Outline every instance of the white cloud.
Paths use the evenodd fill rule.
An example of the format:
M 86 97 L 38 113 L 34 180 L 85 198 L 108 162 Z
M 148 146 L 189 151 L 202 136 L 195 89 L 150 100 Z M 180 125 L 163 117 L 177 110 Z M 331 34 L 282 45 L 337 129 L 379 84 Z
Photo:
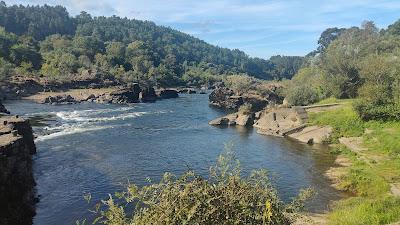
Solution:
M 39 4 L 64 5 L 73 16 L 84 10 L 95 16 L 103 15 L 107 16 L 116 15 L 124 17 L 155 21 L 157 24 L 169 26 L 201 38 L 212 43 L 234 48 L 239 46 L 245 51 L 254 53 L 258 56 L 264 56 L 276 51 L 287 52 L 300 52 L 301 47 L 308 43 L 307 47 L 303 47 L 304 54 L 316 45 L 315 41 L 323 30 L 329 27 L 346 27 L 359 25 L 365 19 L 376 20 L 379 26 L 386 26 L 397 18 L 400 7 L 400 0 L 269 0 L 112 0 L 9 0 L 6 4 Z M 264 50 L 268 53 L 260 53 Z

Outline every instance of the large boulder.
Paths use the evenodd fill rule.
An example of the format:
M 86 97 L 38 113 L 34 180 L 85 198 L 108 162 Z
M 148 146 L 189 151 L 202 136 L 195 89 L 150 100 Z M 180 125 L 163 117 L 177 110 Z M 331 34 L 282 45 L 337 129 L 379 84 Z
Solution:
M 258 132 L 263 134 L 272 135 L 284 136 L 287 131 L 295 128 L 306 123 L 308 119 L 307 113 L 304 108 L 298 107 L 293 108 L 277 108 L 269 109 L 259 115 L 259 119 L 255 122 L 254 127 L 258 128 Z
M 158 90 L 156 93 L 158 98 L 162 99 L 177 98 L 179 97 L 178 92 L 177 90 L 173 89 L 161 89 L 163 90 Z
M 77 103 L 77 100 L 75 98 L 68 94 L 59 94 L 61 95 L 49 96 L 48 96 L 43 99 L 38 100 L 39 103 L 44 104 L 72 104 Z
M 151 88 L 147 88 L 141 91 L 140 96 L 140 100 L 143 102 L 155 102 L 157 98 L 156 92 L 155 92 L 154 88 L 150 87 Z
M 10 114 L 10 113 L 5 107 L 2 103 L 0 99 L 0 113 Z
M 260 111 L 264 109 L 269 104 L 269 100 L 261 96 L 257 95 L 253 95 L 247 94 L 249 95 L 243 95 L 243 101 L 245 104 L 249 104 L 252 106 L 252 110 L 255 111 Z
M 254 113 L 245 114 L 243 113 L 237 112 L 239 113 L 233 113 L 226 116 L 215 119 L 209 122 L 210 125 L 217 126 L 232 126 L 236 125 L 243 126 L 252 126 L 254 122 Z
M 236 121 L 237 115 L 238 114 L 234 113 L 226 116 L 215 119 L 209 122 L 210 125 L 217 126 L 232 126 L 236 125 Z
M 139 102 L 139 95 L 141 90 L 138 84 L 136 83 L 132 84 L 131 84 L 124 88 L 114 91 L 109 94 L 111 103 L 122 104 L 135 103 Z
M 240 96 L 236 96 L 234 95 L 234 91 L 224 87 L 216 89 L 209 95 L 209 100 L 210 104 L 217 107 L 222 108 L 233 110 L 237 110 L 240 106 L 244 104 L 243 98 Z
M 244 126 L 252 126 L 254 122 L 254 117 L 255 117 L 254 113 L 248 114 L 243 114 L 239 113 L 238 112 L 237 117 L 235 121 L 237 125 Z

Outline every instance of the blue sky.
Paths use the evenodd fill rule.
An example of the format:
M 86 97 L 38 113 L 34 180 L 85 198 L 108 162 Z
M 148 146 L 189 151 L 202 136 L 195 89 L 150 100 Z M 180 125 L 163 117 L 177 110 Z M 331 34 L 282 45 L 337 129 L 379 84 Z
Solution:
M 16 4 L 35 4 L 64 5 L 73 16 L 82 11 L 86 11 L 95 16 L 103 15 L 107 16 L 116 15 L 124 17 L 153 21 L 158 24 L 168 26 L 190 34 L 217 46 L 239 49 L 254 57 L 268 58 L 273 55 L 279 54 L 284 55 L 304 55 L 316 48 L 318 39 L 321 32 L 330 27 L 343 27 L 358 26 L 365 20 L 373 20 L 379 28 L 384 28 L 400 18 L 400 0 L 274 0 L 142 0 L 11 0 L 5 1 L 7 5 Z

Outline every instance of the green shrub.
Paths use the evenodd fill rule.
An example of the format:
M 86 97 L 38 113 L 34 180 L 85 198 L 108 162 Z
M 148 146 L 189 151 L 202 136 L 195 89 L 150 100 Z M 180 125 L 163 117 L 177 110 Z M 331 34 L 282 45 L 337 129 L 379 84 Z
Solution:
M 333 133 L 331 137 L 331 142 L 337 142 L 340 137 L 355 137 L 360 136 L 364 133 L 365 127 L 365 122 L 361 120 L 355 111 L 349 106 L 344 107 L 336 110 L 328 111 L 321 113 L 309 113 L 309 120 L 310 124 L 317 125 L 328 125 L 333 127 Z
M 325 86 L 322 79 L 324 72 L 316 67 L 306 67 L 298 71 L 298 72 L 289 83 L 288 87 L 285 91 L 286 95 L 286 98 L 291 105 L 308 105 L 314 103 L 318 101 L 322 98 L 325 98 L 328 91 L 324 90 Z
M 1 57 L 0 58 L 0 81 L 6 80 L 10 75 L 12 72 L 12 68 L 13 68 L 12 64 L 11 64 L 5 60 Z
M 308 85 L 296 85 L 289 89 L 287 92 L 286 98 L 291 105 L 300 106 L 304 105 L 308 105 L 316 102 L 320 99 L 319 98 L 318 94 L 315 89 Z
M 192 171 L 187 172 L 179 177 L 167 172 L 159 183 L 139 187 L 133 184 L 129 184 L 126 190 L 115 194 L 96 206 L 95 212 L 97 216 L 96 223 L 119 225 L 128 224 L 253 224 L 289 224 L 294 213 L 303 207 L 305 200 L 309 198 L 311 192 L 307 190 L 302 192 L 291 204 L 285 204 L 279 198 L 269 179 L 265 170 L 255 171 L 245 178 L 240 177 L 240 165 L 232 152 L 228 149 L 224 154 L 220 155 L 216 166 L 210 169 L 210 178 L 206 180 Z M 133 209 L 131 214 L 128 209 Z
M 233 90 L 239 95 L 247 92 L 251 89 L 256 85 L 257 81 L 255 78 L 245 75 L 229 75 L 231 76 L 227 76 L 224 82 L 227 87 Z
M 385 121 L 394 120 L 400 120 L 400 103 L 395 103 L 389 104 L 391 103 L 380 105 L 376 105 L 370 102 L 368 102 L 364 100 L 358 100 L 360 101 L 356 101 L 353 105 L 356 112 L 357 112 L 361 119 L 368 121 L 369 120 L 381 120 Z

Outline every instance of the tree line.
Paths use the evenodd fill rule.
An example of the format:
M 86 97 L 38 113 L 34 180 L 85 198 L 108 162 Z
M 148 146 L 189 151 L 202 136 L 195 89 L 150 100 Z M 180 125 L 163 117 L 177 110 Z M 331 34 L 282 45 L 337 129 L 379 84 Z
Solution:
M 361 117 L 366 120 L 375 119 L 389 120 L 393 119 L 400 120 L 400 19 L 386 29 L 379 30 L 372 21 L 366 21 L 359 27 L 353 27 L 345 29 L 331 28 L 323 32 L 319 40 L 319 46 L 317 50 L 307 55 L 305 65 L 293 78 L 287 90 L 287 97 L 290 103 L 297 105 L 307 105 L 329 97 L 342 98 L 357 98 L 354 107 Z
M 302 65 L 303 57 L 276 56 L 268 60 L 250 57 L 240 50 L 232 50 L 211 45 L 201 40 L 168 27 L 158 26 L 153 22 L 117 17 L 93 17 L 84 11 L 72 18 L 63 6 L 30 6 L 16 5 L 8 6 L 1 1 L 0 10 L 0 75 L 3 79 L 11 74 L 31 76 L 42 76 L 50 80 L 59 81 L 69 80 L 74 76 L 98 76 L 114 78 L 126 82 L 137 81 L 156 82 L 161 85 L 198 84 L 220 79 L 221 75 L 238 74 L 247 74 L 256 78 L 269 80 L 290 79 Z

